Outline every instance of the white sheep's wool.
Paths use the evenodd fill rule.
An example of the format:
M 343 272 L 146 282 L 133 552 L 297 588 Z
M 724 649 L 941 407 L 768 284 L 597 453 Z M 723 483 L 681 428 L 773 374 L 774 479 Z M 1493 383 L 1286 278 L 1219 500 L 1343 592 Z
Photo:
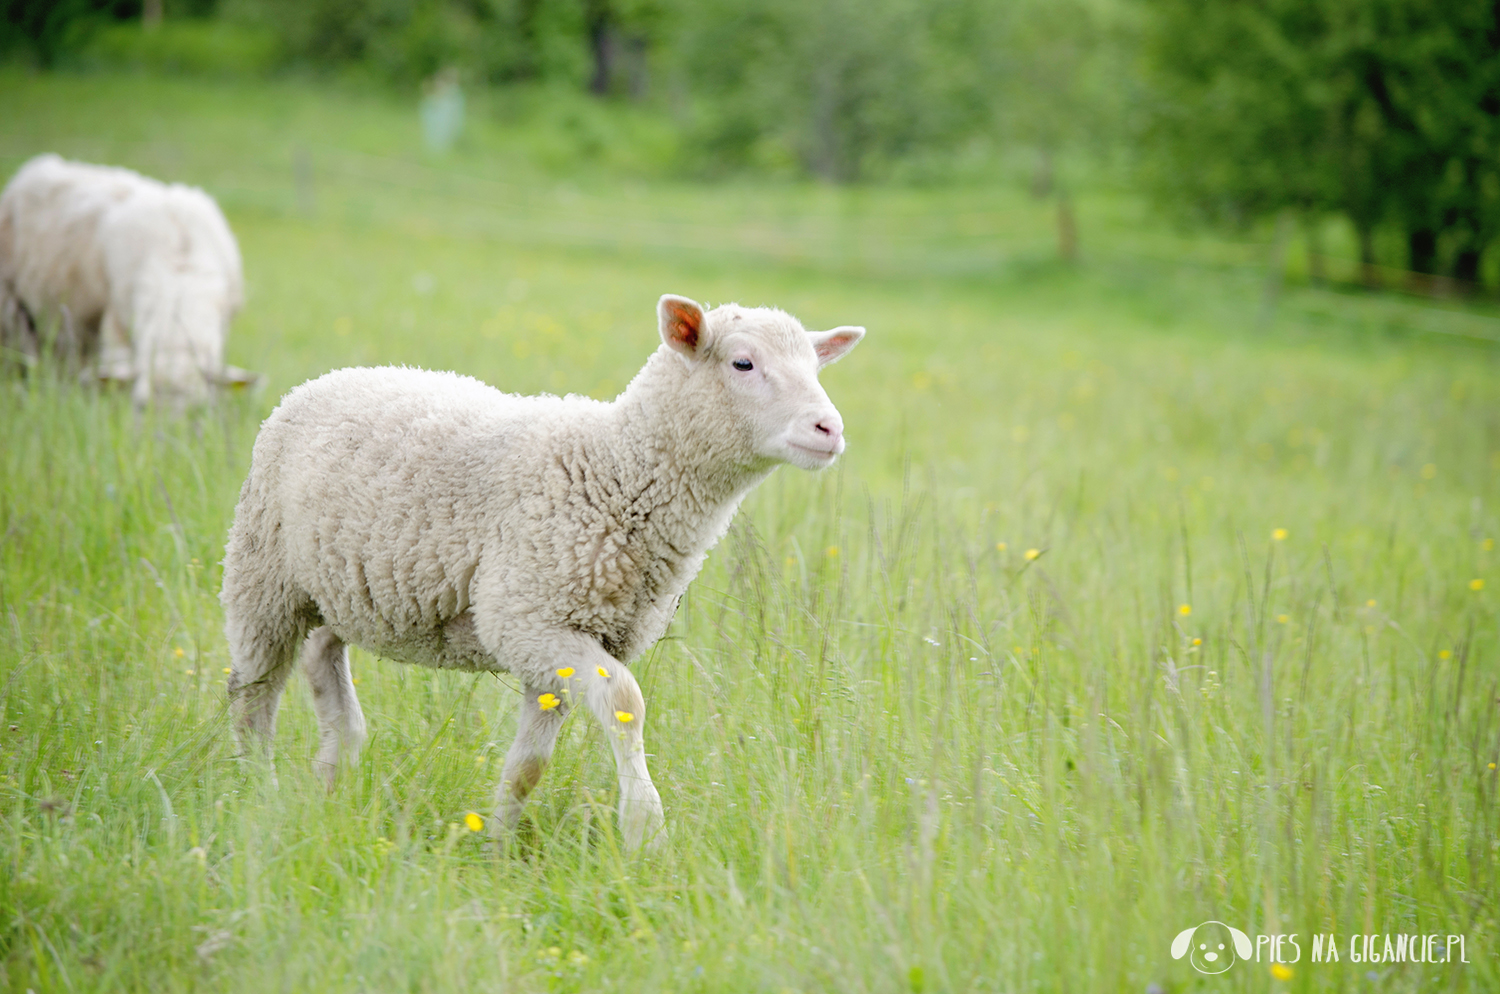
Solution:
M 818 370 L 854 348 L 863 328 L 810 332 L 781 310 L 726 305 L 707 312 L 689 299 L 668 295 L 657 304 L 662 344 L 619 397 L 608 403 L 575 396 L 514 396 L 462 375 L 405 368 L 353 368 L 330 373 L 292 390 L 261 427 L 226 549 L 222 597 L 233 664 L 230 686 L 243 747 L 269 749 L 280 691 L 300 650 L 312 686 L 321 732 L 316 766 L 331 782 L 340 757 L 353 755 L 365 731 L 343 648 L 352 643 L 393 660 L 443 668 L 510 671 L 524 683 L 520 727 L 502 774 L 494 826 L 497 836 L 512 827 L 549 757 L 563 715 L 583 704 L 609 729 L 620 778 L 622 830 L 631 847 L 659 840 L 664 819 L 644 756 L 645 705 L 628 664 L 664 633 L 680 597 L 748 492 L 782 462 L 813 470 L 832 464 L 844 448 L 843 422 L 818 381 Z
M 224 347 L 232 317 L 242 304 L 243 283 L 238 245 L 215 201 L 200 189 L 156 181 L 125 169 L 72 162 L 45 154 L 26 162 L 0 194 L 0 345 L 32 357 L 49 348 L 70 361 L 88 363 L 94 376 L 130 382 L 138 406 L 163 396 L 178 404 L 203 401 L 213 386 L 225 380 Z

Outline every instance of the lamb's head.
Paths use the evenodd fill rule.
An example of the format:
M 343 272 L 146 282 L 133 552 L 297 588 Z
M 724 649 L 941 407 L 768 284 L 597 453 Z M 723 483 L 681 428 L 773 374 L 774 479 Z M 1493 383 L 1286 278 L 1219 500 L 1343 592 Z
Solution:
M 845 447 L 842 418 L 818 380 L 818 370 L 847 354 L 865 334 L 862 327 L 844 327 L 809 333 L 794 317 L 776 309 L 725 305 L 706 311 L 691 299 L 665 294 L 658 303 L 659 330 L 664 343 L 681 356 L 688 370 L 685 391 L 699 402 L 713 407 L 739 437 L 740 444 L 755 458 L 817 470 L 832 464 Z

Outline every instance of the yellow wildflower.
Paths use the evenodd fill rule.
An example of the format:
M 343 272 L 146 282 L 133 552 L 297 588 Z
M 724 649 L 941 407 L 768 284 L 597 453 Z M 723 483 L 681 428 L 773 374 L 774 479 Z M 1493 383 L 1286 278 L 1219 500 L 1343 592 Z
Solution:
M 1203 641 L 1201 637 L 1196 637 L 1192 639 L 1192 646 L 1200 646 Z
M 484 826 L 484 822 L 481 816 L 476 813 L 471 811 L 464 816 L 464 824 L 469 831 L 477 833 L 483 830 Z
M 1286 614 L 1279 614 L 1276 618 L 1277 622 L 1281 624 L 1286 624 L 1289 620 L 1289 616 Z
M 1288 530 L 1284 528 L 1277 528 L 1272 531 L 1272 537 L 1274 541 L 1284 541 L 1288 536 Z
M 543 693 L 537 698 L 540 710 L 545 711 L 558 707 L 562 701 L 553 694 L 549 693 Z
M 1484 580 L 1481 578 L 1474 578 L 1469 583 L 1469 589 L 1476 592 L 1482 590 L 1484 586 Z
M 181 647 L 174 648 L 174 655 L 178 658 L 184 657 L 185 653 Z
M 623 724 L 631 722 L 634 718 L 633 713 L 621 710 L 616 710 L 615 716 L 619 722 Z
M 1496 770 L 1497 764 L 1493 762 L 1488 764 L 1488 769 L 1492 770 Z
M 1184 603 L 1179 605 L 1178 612 L 1180 615 L 1185 616 L 1191 615 L 1192 611 L 1191 604 Z
M 1375 607 L 1378 602 L 1374 599 L 1369 599 L 1366 603 L 1366 607 L 1371 608 Z
M 610 673 L 602 666 L 598 666 L 596 670 L 599 676 L 606 679 L 610 679 Z
M 1029 561 L 1035 561 L 1041 554 L 1041 550 L 1034 548 L 1032 548 L 1025 551 L 1025 559 Z
M 1002 552 L 1006 551 L 1008 547 L 1007 542 L 996 542 L 996 550 Z
M 1290 980 L 1295 972 L 1289 967 L 1280 963 L 1273 963 L 1270 968 L 1270 972 L 1275 979 L 1283 981 Z
M 831 558 L 836 557 L 840 554 L 840 550 L 838 546 L 834 545 L 829 545 L 825 551 L 826 555 Z
M 225 674 L 230 674 L 233 670 L 229 667 L 224 667 L 222 671 Z
M 187 675 L 195 675 L 195 670 L 191 668 L 188 668 L 183 671 Z
M 575 671 L 573 667 L 563 667 L 556 670 L 556 674 L 562 679 L 566 679 L 572 676 Z
M 1445 660 L 1451 658 L 1452 653 L 1451 650 L 1443 649 L 1445 650 L 1440 650 L 1438 654 L 1439 658 Z
M 1485 538 L 1481 544 L 1481 548 L 1485 551 L 1491 551 L 1494 549 L 1495 543 L 1493 538 Z

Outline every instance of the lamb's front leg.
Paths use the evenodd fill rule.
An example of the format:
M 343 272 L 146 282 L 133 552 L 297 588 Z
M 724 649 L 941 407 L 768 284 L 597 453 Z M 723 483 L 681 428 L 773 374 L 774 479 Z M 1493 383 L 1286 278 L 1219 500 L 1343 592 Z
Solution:
M 646 708 L 638 683 L 628 668 L 598 648 L 587 656 L 585 666 L 567 679 L 570 696 L 581 696 L 603 727 L 615 754 L 619 784 L 619 815 L 621 831 L 627 848 L 633 852 L 644 846 L 653 852 L 666 842 L 662 804 L 647 767 L 644 740 Z
M 615 755 L 620 789 L 619 815 L 621 831 L 627 848 L 633 851 L 644 845 L 654 850 L 666 840 L 661 800 L 647 769 L 644 741 L 645 705 L 637 681 L 626 666 L 607 654 L 595 641 L 574 631 L 533 643 L 533 658 L 546 659 L 546 672 L 528 672 L 516 739 L 507 756 L 498 792 L 495 825 L 495 835 L 503 839 L 518 823 L 527 796 L 536 784 L 549 761 L 563 717 L 572 706 L 585 705 L 602 724 Z
M 101 319 L 99 354 L 95 369 L 97 379 L 103 381 L 134 382 L 135 371 L 129 331 L 118 318 L 113 308 L 108 308 Z
M 507 838 L 518 825 L 527 797 L 536 785 L 550 760 L 563 720 L 570 706 L 565 697 L 528 682 L 520 704 L 517 735 L 506 757 L 496 798 L 494 834 L 497 839 Z

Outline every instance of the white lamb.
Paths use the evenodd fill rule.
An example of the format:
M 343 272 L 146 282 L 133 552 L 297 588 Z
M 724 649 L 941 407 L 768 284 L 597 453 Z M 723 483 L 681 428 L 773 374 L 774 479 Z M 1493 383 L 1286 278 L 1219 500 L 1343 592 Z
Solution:
M 27 162 L 0 194 L 0 345 L 27 356 L 37 357 L 47 338 L 66 361 L 88 364 L 100 378 L 131 382 L 134 402 L 143 406 L 159 394 L 178 404 L 203 401 L 214 384 L 244 381 L 252 377 L 224 366 L 224 345 L 231 319 L 244 298 L 240 256 L 234 237 L 214 200 L 200 189 L 155 181 L 126 169 L 71 162 L 45 154 Z
M 618 764 L 621 830 L 630 848 L 661 839 L 662 809 L 644 755 L 645 704 L 628 664 L 664 633 L 680 597 L 748 492 L 783 462 L 814 470 L 830 465 L 845 448 L 842 419 L 817 380 L 819 368 L 845 355 L 865 333 L 855 326 L 811 333 L 781 310 L 724 305 L 707 312 L 689 299 L 667 295 L 657 304 L 662 345 L 615 401 L 507 395 L 463 375 L 403 368 L 353 368 L 332 372 L 291 391 L 261 428 L 226 548 L 222 596 L 233 667 L 229 685 L 241 747 L 269 751 L 279 699 L 300 647 L 321 732 L 315 766 L 331 786 L 339 758 L 355 755 L 366 727 L 352 684 L 345 646 L 352 643 L 394 660 L 442 668 L 510 671 L 524 684 L 518 731 L 504 765 L 491 829 L 500 837 L 514 827 L 551 754 L 563 717 L 574 704 L 585 704 L 605 728 Z

